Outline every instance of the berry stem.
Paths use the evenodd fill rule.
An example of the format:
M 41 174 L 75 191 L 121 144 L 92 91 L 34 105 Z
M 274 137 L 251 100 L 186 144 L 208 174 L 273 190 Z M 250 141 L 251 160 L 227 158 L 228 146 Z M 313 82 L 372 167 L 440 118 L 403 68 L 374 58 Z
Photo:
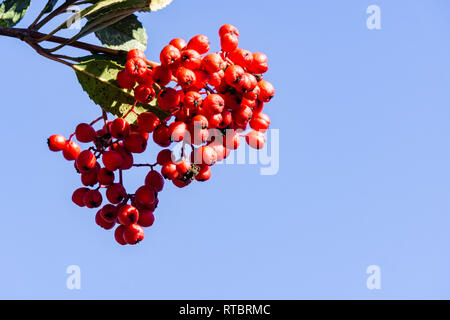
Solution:
M 158 165 L 158 163 L 153 163 L 155 164 L 133 164 L 134 167 L 149 167 L 153 169 L 154 167 Z
M 90 123 L 91 126 L 98 122 L 99 121 L 103 119 L 103 115 L 101 116 Z

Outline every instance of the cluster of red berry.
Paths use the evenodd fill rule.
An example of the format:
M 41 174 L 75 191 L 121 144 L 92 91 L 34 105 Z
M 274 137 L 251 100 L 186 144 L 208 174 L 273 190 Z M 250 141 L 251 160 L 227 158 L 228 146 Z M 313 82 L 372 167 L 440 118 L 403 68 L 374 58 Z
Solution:
M 273 85 L 263 79 L 263 74 L 268 70 L 267 57 L 261 53 L 252 53 L 238 47 L 239 33 L 235 26 L 225 25 L 220 28 L 221 52 L 208 54 L 210 47 L 208 37 L 198 34 L 187 43 L 181 39 L 173 39 L 160 53 L 160 65 L 147 60 L 143 52 L 136 49 L 129 51 L 124 69 L 117 74 L 117 82 L 122 88 L 133 91 L 136 102 L 147 104 L 156 98 L 159 107 L 171 115 L 165 119 L 160 119 L 150 112 L 138 113 L 137 124 L 129 124 L 124 117 L 107 122 L 106 114 L 90 123 L 80 123 L 68 141 L 62 135 L 53 135 L 47 140 L 51 151 L 62 151 L 66 160 L 75 160 L 75 168 L 81 175 L 82 184 L 86 186 L 78 189 L 73 193 L 72 201 L 81 207 L 96 208 L 101 206 L 103 198 L 99 190 L 105 188 L 108 201 L 97 213 L 95 220 L 97 224 L 109 230 L 119 223 L 114 235 L 119 244 L 135 244 L 144 239 L 143 227 L 150 227 L 154 221 L 153 213 L 158 203 L 158 193 L 163 189 L 165 177 L 178 187 L 185 187 L 194 180 L 205 181 L 211 177 L 211 166 L 225 158 L 240 145 L 240 138 L 244 136 L 249 146 L 258 149 L 263 147 L 265 142 L 264 132 L 269 128 L 270 118 L 262 111 L 265 103 L 269 102 L 274 95 Z M 122 182 L 122 172 L 135 166 L 147 166 L 152 168 L 145 179 L 145 184 L 133 194 L 128 194 Z M 134 164 L 133 153 L 145 152 L 150 133 L 156 144 L 166 149 L 160 151 L 154 164 Z M 182 143 L 181 156 L 177 158 L 169 148 L 173 141 Z M 94 143 L 82 152 L 79 145 L 72 140 L 73 135 L 81 143 Z M 92 125 L 103 119 L 105 123 L 101 129 L 95 130 Z M 156 165 L 161 165 L 161 174 L 154 170 Z M 120 177 L 117 183 L 115 175 L 118 171 Z M 248 125 L 252 130 L 244 135 Z M 104 167 L 97 161 L 101 158 Z M 134 105 L 129 112 L 135 112 Z M 191 151 L 186 151 L 186 145 Z

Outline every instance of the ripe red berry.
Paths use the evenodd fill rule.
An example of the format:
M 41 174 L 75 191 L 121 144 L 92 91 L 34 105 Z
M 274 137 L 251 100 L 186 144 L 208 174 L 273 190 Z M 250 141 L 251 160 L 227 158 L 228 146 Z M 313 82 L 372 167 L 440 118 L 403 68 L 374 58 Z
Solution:
M 248 70 L 253 73 L 256 74 L 262 74 L 268 71 L 269 67 L 268 66 L 268 59 L 266 55 L 262 53 L 256 52 L 257 53 L 253 53 L 253 58 L 252 63 L 248 66 Z
M 116 147 L 114 150 L 119 153 L 123 160 L 122 164 L 120 165 L 119 169 L 123 170 L 127 170 L 131 168 L 133 165 L 134 161 L 133 156 L 130 151 L 129 151 L 123 147 Z
M 177 171 L 179 174 L 179 176 L 183 176 L 189 171 L 191 167 L 191 163 L 188 160 L 184 159 L 183 160 L 176 162 L 176 165 Z
M 181 56 L 180 61 L 182 66 L 188 69 L 194 70 L 199 69 L 202 63 L 202 57 L 196 50 L 188 49 L 181 52 Z
M 228 129 L 226 131 L 226 135 L 224 141 L 224 146 L 228 149 L 233 150 L 237 150 L 235 149 L 239 148 L 241 140 L 240 139 L 240 134 L 236 130 Z
M 186 47 L 187 43 L 183 39 L 179 38 L 175 38 L 171 40 L 169 44 L 175 47 L 179 50 L 181 51 L 182 50 Z
M 134 78 L 125 71 L 127 70 L 122 70 L 118 72 L 116 80 L 120 87 L 126 89 L 133 89 L 136 83 L 136 79 Z
M 166 147 L 170 145 L 171 143 L 171 135 L 167 126 L 163 124 L 160 124 L 155 130 L 153 134 L 153 139 L 155 143 L 162 147 Z
M 231 86 L 233 86 L 237 84 L 238 83 L 245 72 L 243 68 L 241 66 L 237 65 L 231 65 L 225 70 L 225 74 L 224 78 L 227 84 Z
M 93 186 L 98 183 L 98 176 L 99 166 L 97 166 L 97 167 L 81 173 L 81 181 L 83 185 L 88 186 Z
M 196 77 L 195 73 L 191 70 L 184 67 L 179 67 L 176 73 L 176 77 L 178 80 L 179 85 L 181 85 L 183 87 L 188 87 L 194 83 L 196 79 Z
M 217 156 L 217 161 L 219 162 L 229 156 L 230 150 L 224 147 L 223 143 L 218 141 L 214 141 L 214 142 L 208 145 L 216 152 Z
M 204 35 L 197 35 L 190 39 L 190 40 L 187 45 L 186 49 L 192 49 L 196 51 L 200 54 L 204 54 L 208 52 L 210 50 L 210 46 L 209 39 Z
M 257 88 L 257 80 L 255 76 L 249 73 L 244 73 L 237 84 L 235 86 L 240 92 L 244 93 L 252 91 L 256 86 Z
M 96 224 L 103 228 L 107 230 L 112 229 L 115 225 L 117 223 L 113 222 L 108 222 L 102 218 L 101 210 L 99 210 L 96 215 L 95 218 L 95 220 Z
M 172 153 L 170 149 L 164 149 L 160 151 L 157 156 L 157 163 L 161 166 L 170 161 L 172 161 Z
M 222 112 L 222 120 L 218 125 L 217 127 L 222 129 L 226 128 L 231 124 L 233 120 L 232 113 L 228 110 L 224 109 Z
M 211 176 L 211 170 L 210 166 L 206 165 L 200 165 L 200 169 L 198 173 L 195 177 L 196 180 L 201 182 L 209 180 Z
M 140 153 L 144 152 L 147 146 L 147 140 L 138 132 L 131 132 L 124 142 L 124 145 L 126 149 L 133 153 Z
M 100 185 L 107 186 L 108 186 L 114 183 L 115 177 L 114 172 L 111 171 L 106 168 L 102 168 L 98 171 L 97 175 L 97 179 L 100 184 Z
M 134 91 L 134 96 L 137 101 L 146 104 L 152 101 L 155 97 L 156 93 L 153 87 L 154 86 L 143 84 L 145 85 L 140 85 L 135 88 Z
M 275 90 L 272 84 L 271 83 L 264 80 L 260 80 L 262 81 L 258 82 L 258 85 L 260 89 L 260 93 L 258 99 L 262 102 L 269 102 L 273 97 L 275 93 Z
M 88 190 L 84 195 L 83 200 L 86 207 L 91 208 L 96 208 L 100 206 L 102 202 L 102 197 L 101 193 L 97 190 Z
M 148 70 L 146 62 L 142 59 L 138 58 L 134 58 L 129 60 L 128 60 L 125 65 L 125 69 L 124 69 L 128 75 L 137 81 L 146 74 L 147 70 Z
M 127 195 L 126 191 L 122 184 L 116 183 L 108 187 L 106 191 L 106 196 L 109 202 L 113 204 L 117 204 L 123 201 Z
M 119 139 L 123 139 L 127 137 L 130 131 L 130 126 L 128 122 L 124 119 L 122 118 L 117 118 L 113 121 L 112 122 L 111 127 L 111 131 L 110 132 L 113 137 Z
M 127 55 L 127 60 L 136 59 L 144 59 L 146 58 L 145 54 L 141 50 L 136 48 L 129 51 Z
M 155 202 L 156 198 L 155 190 L 152 187 L 145 185 L 137 189 L 135 195 L 135 201 L 141 205 L 145 207 L 149 205 L 151 205 Z
M 114 234 L 116 242 L 120 244 L 121 245 L 125 245 L 127 244 L 125 240 L 124 239 L 123 235 L 125 228 L 125 226 L 121 225 L 119 225 L 115 230 Z
M 264 147 L 265 141 L 265 137 L 263 133 L 259 131 L 250 131 L 246 136 L 246 141 L 249 146 L 255 149 L 260 149 Z
M 76 159 L 80 153 L 81 152 L 81 148 L 80 147 L 76 142 L 72 141 L 68 141 L 65 146 L 63 150 L 63 155 L 65 159 L 71 161 Z
M 175 121 L 170 124 L 168 129 L 170 136 L 171 141 L 178 142 L 183 140 L 187 132 L 187 126 L 185 122 L 179 121 Z
M 177 178 L 179 174 L 177 170 L 177 167 L 175 163 L 171 161 L 169 161 L 162 165 L 161 172 L 162 176 L 167 179 L 172 180 Z
M 246 124 L 251 118 L 253 113 L 251 108 L 249 107 L 243 106 L 245 107 L 240 107 L 232 112 L 233 118 L 234 121 L 239 124 Z
M 110 223 L 114 222 L 115 223 L 117 218 L 118 210 L 119 209 L 115 206 L 111 204 L 107 204 L 99 211 L 101 211 L 100 215 L 106 222 L 110 222 Z
M 211 166 L 215 164 L 217 160 L 217 155 L 216 151 L 212 148 L 208 146 L 202 146 L 194 151 L 194 163 L 197 164 L 203 164 Z
M 222 36 L 220 40 L 221 44 L 221 48 L 223 52 L 229 52 L 237 48 L 239 44 L 239 37 L 232 33 L 227 33 Z
M 169 66 L 175 63 L 180 60 L 181 54 L 179 49 L 172 45 L 166 45 L 162 50 L 160 54 L 160 60 L 162 65 L 165 66 Z
M 210 73 L 213 73 L 217 72 L 221 70 L 225 67 L 225 64 L 223 60 L 219 54 L 215 53 L 210 53 L 203 58 L 201 65 L 203 69 Z
M 167 111 L 173 108 L 178 106 L 181 102 L 181 96 L 180 92 L 172 88 L 168 87 L 161 90 L 158 95 L 157 99 L 158 103 L 158 106 L 162 109 Z
M 96 137 L 96 132 L 94 128 L 90 125 L 86 123 L 80 123 L 76 128 L 75 132 L 76 138 L 79 142 L 86 143 L 93 142 Z
M 193 181 L 189 180 L 184 181 L 180 179 L 175 179 L 171 181 L 173 182 L 173 183 L 176 187 L 180 188 L 183 188 L 190 184 Z
M 96 163 L 96 158 L 94 154 L 90 151 L 88 150 L 83 150 L 78 156 L 75 163 L 77 168 L 81 172 L 86 172 L 95 167 Z
M 225 102 L 222 96 L 218 94 L 209 94 L 204 100 L 202 106 L 202 107 L 206 112 L 210 114 L 221 113 L 223 110 L 225 106 Z
M 192 118 L 192 123 L 194 127 L 195 128 L 199 128 L 204 129 L 208 128 L 208 119 L 203 115 L 197 115 Z
M 209 80 L 209 75 L 206 71 L 198 69 L 198 70 L 193 71 L 195 76 L 195 78 L 191 85 L 186 88 L 186 90 L 191 90 L 198 91 L 204 88 L 207 84 Z
M 132 224 L 137 223 L 137 222 L 139 218 L 139 214 L 138 210 L 134 207 L 130 205 L 125 205 L 121 207 L 120 207 L 117 213 L 117 218 L 120 224 L 127 226 Z
M 222 25 L 219 30 L 219 35 L 221 38 L 225 36 L 225 35 L 230 33 L 235 35 L 238 37 L 239 37 L 239 33 L 238 29 L 234 26 L 230 24 L 224 24 L 226 25 Z
M 227 57 L 235 64 L 237 64 L 243 67 L 243 68 L 247 68 L 252 65 L 253 60 L 253 56 L 251 52 L 247 50 L 240 48 L 238 48 L 228 53 Z
M 155 218 L 153 212 L 154 211 L 146 210 L 141 210 L 143 211 L 139 211 L 139 217 L 138 224 L 143 227 L 149 227 L 153 225 Z
M 154 131 L 156 127 L 160 124 L 160 121 L 158 117 L 154 114 L 150 112 L 145 112 L 140 114 L 139 115 L 137 120 L 139 128 L 139 129 L 145 132 L 149 132 L 150 133 Z
M 201 94 L 196 91 L 188 91 L 184 96 L 183 102 L 183 106 L 186 108 L 191 109 L 195 109 L 199 107 L 202 103 L 203 100 Z
M 75 190 L 72 195 L 72 200 L 76 205 L 80 207 L 84 207 L 86 206 L 84 202 L 84 196 L 90 189 L 82 187 Z
M 123 237 L 126 243 L 133 245 L 137 244 L 138 243 L 144 239 L 144 231 L 142 227 L 140 225 L 136 224 L 132 224 L 127 226 L 126 226 L 123 232 Z
M 102 158 L 103 164 L 107 170 L 111 171 L 115 171 L 120 168 L 123 163 L 123 159 L 120 153 L 114 150 L 110 150 L 112 151 L 107 151 L 103 153 Z
M 208 83 L 213 86 L 216 87 L 217 92 L 222 92 L 220 87 L 224 84 L 226 85 L 225 81 L 224 83 L 224 78 L 225 74 L 224 70 L 218 70 L 220 71 L 210 74 L 209 78 Z
M 146 85 L 148 86 L 152 85 L 154 81 L 153 76 L 153 71 L 149 69 L 147 69 L 145 73 L 137 79 L 138 84 L 142 85 Z
M 50 136 L 47 141 L 48 146 L 50 150 L 55 152 L 60 151 L 62 151 L 66 145 L 66 139 L 61 135 L 56 134 L 51 136 Z
M 167 67 L 163 66 L 156 66 L 153 70 L 153 81 L 161 86 L 165 86 L 170 82 L 171 82 L 172 75 L 172 71 Z
M 214 113 L 209 116 L 208 119 L 209 128 L 216 128 L 222 123 L 223 119 L 222 113 Z
M 270 119 L 268 115 L 264 113 L 260 112 L 262 113 L 254 114 L 253 116 L 249 123 L 252 129 L 257 131 L 266 132 L 269 127 L 270 123 Z
M 155 170 L 151 170 L 147 175 L 145 179 L 145 185 L 152 187 L 156 192 L 160 192 L 163 190 L 164 184 L 164 180 L 162 176 Z

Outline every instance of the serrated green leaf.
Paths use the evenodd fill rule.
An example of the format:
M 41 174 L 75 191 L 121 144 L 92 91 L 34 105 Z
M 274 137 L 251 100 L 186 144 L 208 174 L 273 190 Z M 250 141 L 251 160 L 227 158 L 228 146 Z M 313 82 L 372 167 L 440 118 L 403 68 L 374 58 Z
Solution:
M 97 37 L 105 47 L 115 49 L 128 51 L 136 48 L 145 51 L 147 44 L 147 35 L 145 29 L 138 20 L 137 16 L 133 14 L 107 27 L 100 30 L 95 33 Z
M 13 27 L 22 19 L 26 12 L 30 4 L 30 0 L 4 0 L 0 5 L 0 26 L 7 27 Z
M 116 81 L 117 73 L 124 68 L 116 62 L 106 60 L 95 59 L 86 61 L 73 66 L 79 82 L 84 90 L 95 103 L 101 106 L 104 110 L 113 114 L 118 117 L 121 117 L 128 113 L 134 102 L 134 97 L 131 91 L 120 88 Z M 149 104 L 136 103 L 135 111 L 139 114 L 148 111 L 152 112 L 162 119 L 166 118 L 169 114 L 158 107 L 155 99 Z M 128 122 L 133 123 L 137 120 L 137 115 L 131 112 L 126 118 Z
M 58 1 L 59 0 L 48 0 L 48 1 L 45 7 L 44 8 L 43 12 L 45 13 L 49 13 L 51 12 Z

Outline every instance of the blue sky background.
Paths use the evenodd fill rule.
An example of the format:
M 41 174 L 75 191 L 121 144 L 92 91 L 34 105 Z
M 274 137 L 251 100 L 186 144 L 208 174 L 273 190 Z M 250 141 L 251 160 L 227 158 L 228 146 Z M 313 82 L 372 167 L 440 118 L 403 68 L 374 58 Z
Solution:
M 79 178 L 60 154 L 48 152 L 45 138 L 54 133 L 70 134 L 77 123 L 89 121 L 99 116 L 99 110 L 78 85 L 74 73 L 68 68 L 40 57 L 17 39 L 0 38 L 1 91 L 4 119 L 0 127 L 2 142 L 0 198 L 1 202 L 0 263 L 0 298 L 83 299 L 383 299 L 450 298 L 450 89 L 450 4 L 447 0 L 345 1 L 177 1 L 161 12 L 141 15 L 149 35 L 148 56 L 157 60 L 160 49 L 174 37 L 188 38 L 201 32 L 209 36 L 214 48 L 218 49 L 217 29 L 224 23 L 232 23 L 240 29 L 242 48 L 268 53 L 271 68 L 266 77 L 276 86 L 276 98 L 265 108 L 272 120 L 272 128 L 280 129 L 280 172 L 274 176 L 260 176 L 258 165 L 219 166 L 213 169 L 212 181 L 179 190 L 169 184 L 161 194 L 155 225 L 146 231 L 146 240 L 137 246 L 121 247 L 114 242 L 113 232 L 100 229 L 94 222 L 95 211 L 77 207 L 70 202 L 72 191 L 80 185 Z M 366 9 L 371 3 L 381 7 L 382 30 L 371 31 L 366 28 Z M 381 266 L 382 290 L 366 289 L 366 268 L 373 264 Z M 66 267 L 80 265 L 82 290 L 67 290 L 66 285 Z M 139 168 L 125 175 L 126 183 L 134 187 L 142 183 L 147 170 Z M 28 26 L 40 9 L 40 1 L 33 1 L 32 8 L 19 26 Z M 158 149 L 151 145 L 146 157 L 153 158 Z

